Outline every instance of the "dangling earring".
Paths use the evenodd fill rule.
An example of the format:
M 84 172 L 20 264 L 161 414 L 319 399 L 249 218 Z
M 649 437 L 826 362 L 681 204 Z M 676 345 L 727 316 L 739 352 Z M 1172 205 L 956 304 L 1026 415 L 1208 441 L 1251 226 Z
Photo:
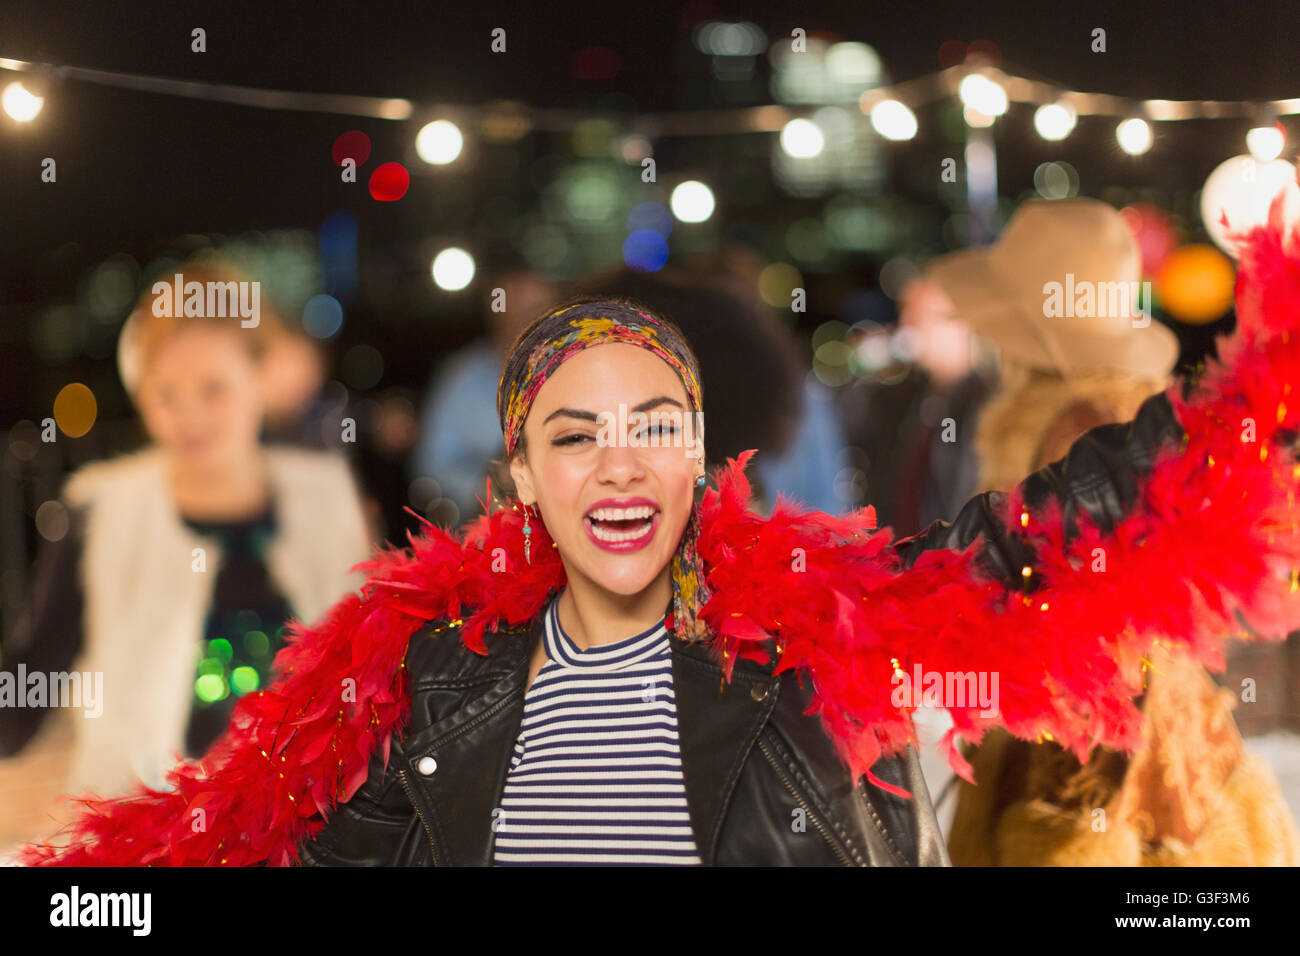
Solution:
M 529 521 L 530 514 L 528 504 L 523 504 L 525 519 L 522 531 L 525 536 L 525 553 L 526 563 L 531 564 L 530 551 L 531 537 L 532 531 Z
M 706 476 L 702 474 L 696 478 L 696 485 L 701 486 L 705 485 L 706 481 Z M 702 468 L 704 464 L 704 460 L 702 457 L 698 460 Z

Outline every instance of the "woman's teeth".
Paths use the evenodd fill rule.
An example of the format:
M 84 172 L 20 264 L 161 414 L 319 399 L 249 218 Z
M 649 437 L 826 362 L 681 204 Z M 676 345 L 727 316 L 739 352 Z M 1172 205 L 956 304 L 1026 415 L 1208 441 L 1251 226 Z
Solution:
M 594 536 L 602 541 L 613 543 L 641 538 L 649 529 L 656 511 L 648 505 L 629 508 L 602 508 L 593 510 L 588 516 Z
M 627 520 L 653 517 L 654 509 L 648 506 L 637 506 L 629 508 L 601 508 L 591 511 L 588 516 L 599 521 L 608 521 Z

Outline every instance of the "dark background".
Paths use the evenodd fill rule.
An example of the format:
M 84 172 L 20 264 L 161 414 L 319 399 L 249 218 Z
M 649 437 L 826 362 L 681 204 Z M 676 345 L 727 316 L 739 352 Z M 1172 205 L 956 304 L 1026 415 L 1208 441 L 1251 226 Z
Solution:
M 720 102 L 704 58 L 690 45 L 690 26 L 703 19 L 751 19 L 775 39 L 795 27 L 872 44 L 894 82 L 935 71 L 944 41 L 990 40 L 1001 51 L 1003 67 L 1077 89 L 1138 97 L 1246 99 L 1300 95 L 1300 17 L 1292 3 L 899 4 L 822 2 L 564 3 L 84 3 L 0 2 L 0 57 L 258 87 L 410 98 L 418 104 L 473 104 L 506 97 L 541 107 L 659 111 L 772 103 L 762 71 L 747 102 Z M 512 146 L 484 149 L 475 165 L 432 172 L 411 158 L 411 140 L 427 114 L 404 122 L 248 108 L 67 81 L 54 91 L 34 124 L 6 124 L 0 140 L 0 350 L 0 427 L 45 414 L 60 385 L 111 365 L 92 356 L 50 374 L 33 359 L 27 343 L 30 319 L 52 301 L 72 299 L 83 270 L 121 250 L 144 262 L 177 236 L 302 227 L 314 232 L 326 215 L 345 209 L 358 220 L 363 294 L 351 310 L 337 350 L 364 338 L 386 356 L 384 384 L 423 385 L 434 355 L 475 335 L 481 318 L 471 297 L 439 294 L 427 277 L 429 242 L 469 234 L 509 241 L 553 165 L 561 134 L 535 132 Z M 1046 159 L 1066 159 L 1079 170 L 1083 196 L 1111 188 L 1113 202 L 1149 198 L 1174 213 L 1197 239 L 1196 192 L 1214 165 L 1243 150 L 1244 119 L 1156 124 L 1157 144 L 1145 157 L 1127 157 L 1114 145 L 1113 118 L 1084 118 L 1065 144 L 1046 144 L 1032 130 L 1030 106 L 1014 105 L 997 126 L 1000 192 L 1011 199 L 1032 188 L 1032 170 Z M 938 159 L 961 151 L 940 132 L 938 104 L 917 111 L 922 131 L 912 142 L 888 145 L 889 187 L 914 218 L 909 255 L 944 251 L 934 172 Z M 411 191 L 398 203 L 374 203 L 361 187 L 344 186 L 328 156 L 334 137 L 356 127 L 374 143 L 371 164 L 397 158 L 413 172 Z M 659 166 L 715 172 L 739 150 L 766 154 L 768 133 L 675 139 L 655 143 Z M 823 201 L 790 199 L 765 184 L 745 215 L 755 217 L 787 222 Z M 618 67 L 607 80 L 576 79 L 572 56 L 589 45 L 613 49 Z M 879 261 L 841 262 L 840 272 L 870 286 Z M 96 387 L 104 417 L 129 415 L 124 399 Z M 509 53 L 489 53 L 489 31 L 497 25 L 508 29 Z M 58 185 L 40 183 L 40 159 L 58 159 Z M 207 53 L 190 53 L 190 29 L 207 30 Z M 1108 53 L 1091 53 L 1091 30 L 1106 28 Z M 736 196 L 719 191 L 722 232 Z M 803 324 L 812 328 L 827 317 L 816 305 Z

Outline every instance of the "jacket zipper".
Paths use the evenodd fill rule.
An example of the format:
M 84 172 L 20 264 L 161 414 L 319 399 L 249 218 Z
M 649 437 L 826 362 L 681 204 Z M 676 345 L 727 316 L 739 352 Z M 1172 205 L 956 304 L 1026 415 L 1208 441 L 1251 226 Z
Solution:
M 835 854 L 842 866 L 852 866 L 853 862 L 831 833 L 826 825 L 797 788 L 768 746 L 764 738 L 760 736 L 757 742 L 760 750 L 783 784 L 788 792 L 792 795 Z
M 408 781 L 405 769 L 398 771 L 398 777 L 411 805 L 425 832 L 430 848 L 432 861 L 434 866 L 438 865 L 438 858 L 433 833 L 416 799 L 411 786 Z
M 438 865 L 435 841 L 432 831 L 421 809 L 408 780 L 406 770 L 398 770 L 398 778 L 426 834 L 430 847 L 433 864 Z M 508 704 L 513 697 L 512 693 L 458 729 L 452 737 L 440 738 L 439 743 L 453 738 L 469 731 L 479 724 L 488 719 L 495 713 Z

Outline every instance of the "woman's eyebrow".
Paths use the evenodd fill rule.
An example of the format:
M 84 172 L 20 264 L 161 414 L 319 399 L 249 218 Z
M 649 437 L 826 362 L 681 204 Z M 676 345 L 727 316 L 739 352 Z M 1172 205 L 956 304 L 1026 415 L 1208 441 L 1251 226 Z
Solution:
M 563 416 L 598 422 L 598 414 L 583 410 L 565 408 L 561 408 L 554 411 L 543 420 L 543 425 L 557 417 Z M 633 408 L 632 412 L 644 412 L 663 404 L 670 404 L 684 410 L 684 406 L 673 398 L 666 396 L 659 396 L 641 403 Z

